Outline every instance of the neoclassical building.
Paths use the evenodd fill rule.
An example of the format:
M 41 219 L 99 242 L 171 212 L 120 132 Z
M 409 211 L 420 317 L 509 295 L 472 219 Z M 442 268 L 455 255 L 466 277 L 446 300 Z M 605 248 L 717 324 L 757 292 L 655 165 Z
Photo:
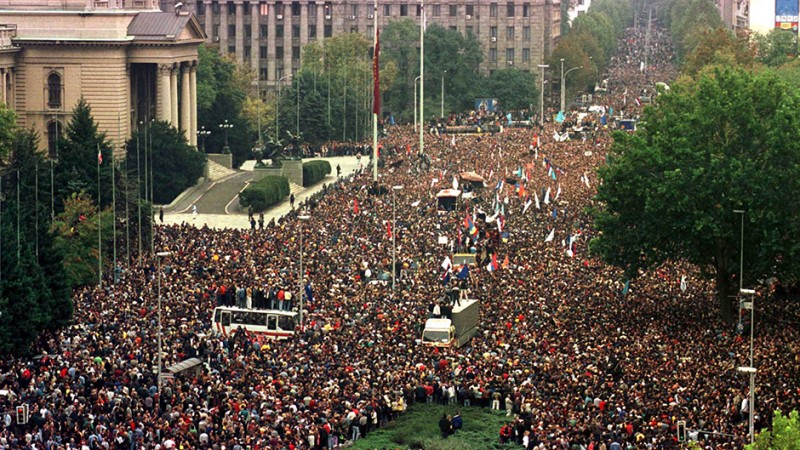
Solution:
M 55 139 L 69 121 L 72 110 L 82 95 L 90 105 L 99 127 L 119 150 L 133 130 L 155 119 L 167 121 L 184 132 L 190 143 L 196 145 L 196 74 L 199 45 L 206 39 L 202 27 L 189 11 L 161 12 L 157 0 L 0 0 L 0 99 L 17 113 L 19 126 L 35 128 L 42 137 L 42 149 L 55 156 Z

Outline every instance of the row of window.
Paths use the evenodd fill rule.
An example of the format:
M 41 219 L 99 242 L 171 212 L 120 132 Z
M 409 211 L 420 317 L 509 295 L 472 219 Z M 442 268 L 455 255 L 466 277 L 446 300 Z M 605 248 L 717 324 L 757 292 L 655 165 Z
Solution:
M 409 5 L 405 4 L 396 5 L 386 4 L 383 7 L 383 15 L 389 17 L 393 15 L 393 7 L 397 6 L 401 17 L 409 15 Z M 373 14 L 373 5 L 364 5 L 352 4 L 349 11 L 351 16 L 358 17 L 362 12 L 366 15 Z M 220 14 L 221 3 L 227 3 L 227 15 L 236 15 L 237 5 L 231 2 L 215 2 L 211 3 L 212 14 Z M 514 2 L 506 2 L 505 7 L 506 12 L 505 17 L 516 17 L 518 9 Z M 298 1 L 291 1 L 290 10 L 292 16 L 300 16 L 302 3 Z M 244 2 L 242 6 L 244 15 L 251 15 L 256 6 L 256 2 Z M 273 8 L 274 14 L 282 16 L 286 13 L 285 3 L 281 2 L 276 2 Z M 531 17 L 533 11 L 530 3 L 523 3 L 521 13 L 523 17 Z M 490 3 L 489 8 L 489 17 L 498 17 L 499 3 Z M 445 6 L 449 16 L 454 17 L 458 16 L 458 5 L 453 4 Z M 317 3 L 307 3 L 307 15 L 312 16 L 317 15 Z M 206 6 L 202 0 L 198 0 L 196 10 L 198 15 L 206 15 Z M 257 3 L 258 9 L 256 13 L 262 15 L 268 15 L 269 9 L 267 4 Z M 434 17 L 442 16 L 442 5 L 432 5 L 431 12 Z M 465 6 L 465 16 L 475 16 L 475 5 L 469 4 Z M 323 6 L 325 16 L 331 16 L 333 11 L 331 3 L 327 1 Z M 416 7 L 416 15 L 420 17 L 422 9 L 420 5 L 410 5 Z
M 506 48 L 506 61 L 513 65 L 515 58 L 515 48 Z M 496 62 L 498 58 L 498 48 L 489 48 L 489 61 Z M 530 48 L 522 48 L 522 62 L 530 62 Z
M 509 26 L 506 29 L 506 40 L 515 40 L 517 27 Z M 308 25 L 308 38 L 313 40 L 317 38 L 317 26 L 313 24 Z M 528 42 L 531 38 L 531 26 L 524 26 L 522 29 L 522 39 Z M 300 38 L 300 33 L 301 29 L 300 25 L 291 25 L 291 38 Z M 266 39 L 268 35 L 268 30 L 267 25 L 259 25 L 259 39 Z M 283 37 L 285 29 L 283 24 L 275 25 L 275 32 L 277 37 Z M 244 25 L 244 36 L 247 40 L 252 38 L 252 27 L 249 25 Z M 228 37 L 232 39 L 236 37 L 236 25 L 228 25 Z M 324 37 L 332 37 L 332 25 L 324 25 Z M 498 27 L 494 26 L 489 28 L 491 38 L 498 38 Z M 213 37 L 219 37 L 219 25 L 213 25 Z M 471 26 L 466 26 L 466 35 L 474 34 L 474 28 Z M 367 36 L 372 36 L 374 29 L 371 25 L 367 25 Z M 357 33 L 359 28 L 355 26 L 350 28 L 350 32 Z M 450 26 L 450 30 L 457 31 L 457 26 Z

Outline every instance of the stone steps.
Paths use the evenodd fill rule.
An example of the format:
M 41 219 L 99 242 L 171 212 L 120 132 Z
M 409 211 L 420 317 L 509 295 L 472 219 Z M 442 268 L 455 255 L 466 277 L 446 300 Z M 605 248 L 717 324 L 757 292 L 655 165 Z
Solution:
M 236 170 L 228 168 L 222 165 L 210 160 L 207 161 L 208 166 L 207 167 L 208 179 L 214 181 L 224 178 L 233 174 L 237 172 Z

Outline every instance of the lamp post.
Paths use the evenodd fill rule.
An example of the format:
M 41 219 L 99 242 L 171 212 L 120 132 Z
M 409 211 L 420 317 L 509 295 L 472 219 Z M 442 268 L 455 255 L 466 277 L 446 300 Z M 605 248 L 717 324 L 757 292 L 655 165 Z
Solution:
M 445 75 L 447 72 L 447 70 L 444 70 L 444 71 L 441 78 L 441 96 L 440 100 L 441 102 L 441 106 L 440 117 L 444 119 L 444 79 Z
M 755 376 L 757 372 L 756 368 L 750 366 L 748 367 L 738 367 L 737 370 L 743 373 L 749 374 L 749 388 L 748 411 L 749 420 L 748 421 L 748 430 L 750 443 L 754 444 L 754 417 L 755 411 L 754 404 L 755 394 L 754 396 Z
M 205 126 L 201 126 L 201 129 L 196 132 L 197 134 L 201 139 L 201 148 L 203 152 L 204 154 L 205 152 L 205 137 L 211 134 L 210 130 L 205 130 Z M 226 140 L 226 144 L 227 146 L 227 142 Z
M 395 185 L 392 189 L 392 213 L 393 217 L 392 228 L 392 291 L 394 292 L 395 288 L 396 278 L 396 242 L 395 238 L 396 234 L 396 192 L 403 189 L 403 185 Z
M 158 285 L 157 304 L 157 314 L 158 326 L 157 330 L 158 350 L 157 362 L 158 366 L 157 373 L 157 390 L 160 396 L 160 394 L 162 379 L 162 311 L 161 305 L 162 301 L 161 296 L 161 279 L 162 275 L 161 264 L 161 259 L 170 256 L 171 252 L 166 251 L 156 253 L 158 265 L 158 277 L 157 281 Z
M 741 214 L 740 239 L 740 262 L 739 285 L 739 291 L 741 292 L 743 285 L 743 248 L 744 238 L 743 234 L 744 224 L 744 218 L 745 210 L 733 210 L 734 214 Z M 738 321 L 739 327 L 741 327 L 741 298 L 739 302 Z
M 574 67 L 567 70 L 565 74 L 564 69 L 564 59 L 562 58 L 560 59 L 561 67 L 561 94 L 560 111 L 565 113 L 565 93 L 566 95 L 565 86 L 565 81 L 566 75 L 568 75 L 571 71 L 576 70 L 583 68 L 583 66 Z
M 282 90 L 282 86 L 281 82 L 284 80 L 292 77 L 292 73 L 283 77 L 278 80 L 278 95 L 276 99 L 275 108 L 275 126 L 276 132 L 275 136 L 276 142 L 280 140 L 279 127 L 279 109 L 280 95 Z
M 540 127 L 543 127 L 544 123 L 543 109 L 544 87 L 544 73 L 545 69 L 549 68 L 549 65 L 545 64 L 539 64 L 538 66 L 542 71 L 541 81 L 540 100 Z
M 426 20 L 424 6 L 424 0 L 420 0 L 420 16 L 421 20 L 420 29 L 420 87 L 419 94 L 420 98 L 419 103 L 419 117 L 420 121 L 419 138 L 419 153 L 421 156 L 424 152 L 424 128 L 423 124 L 424 120 L 424 36 Z
M 417 129 L 417 113 L 418 109 L 417 100 L 417 82 L 420 80 L 421 76 L 417 76 L 414 80 L 414 130 L 416 133 Z
M 299 271 L 298 275 L 299 293 L 299 318 L 301 331 L 303 329 L 304 323 L 304 308 L 303 295 L 304 291 L 303 284 L 303 252 L 304 248 L 303 243 L 303 224 L 310 219 L 310 216 L 306 214 L 302 214 L 297 217 L 299 219 L 300 241 Z
M 219 124 L 220 130 L 221 128 L 224 132 L 224 143 L 223 152 L 226 153 L 230 151 L 228 143 L 228 130 L 233 128 L 233 124 L 229 123 L 227 119 L 225 119 L 223 124 Z
M 261 93 L 260 84 L 258 78 L 251 83 L 256 88 L 257 96 L 256 100 L 257 108 L 257 123 L 258 129 L 257 138 L 258 146 L 261 147 L 262 139 L 261 115 L 260 111 L 261 97 Z

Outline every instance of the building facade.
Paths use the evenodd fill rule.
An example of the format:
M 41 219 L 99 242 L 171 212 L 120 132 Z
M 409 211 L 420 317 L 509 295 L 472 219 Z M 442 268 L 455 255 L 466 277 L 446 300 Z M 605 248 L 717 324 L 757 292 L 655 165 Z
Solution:
M 0 0 L 0 44 L 0 97 L 5 104 L 14 109 L 21 127 L 36 129 L 42 137 L 41 147 L 55 157 L 56 139 L 70 119 L 71 112 L 82 96 L 89 104 L 100 129 L 119 151 L 133 130 L 157 119 L 169 122 L 184 133 L 191 144 L 196 145 L 196 81 L 197 51 L 204 38 L 202 27 L 189 11 L 160 12 L 157 0 Z
M 300 67 L 303 46 L 311 41 L 344 33 L 361 33 L 370 38 L 374 35 L 375 0 L 312 0 L 290 1 L 262 0 L 191 0 L 190 7 L 204 28 L 207 43 L 218 46 L 223 53 L 230 54 L 240 63 L 249 65 L 258 75 L 262 87 L 274 87 L 279 80 L 297 71 Z M 427 0 L 423 3 L 427 24 L 435 23 L 464 34 L 473 33 L 480 41 L 484 54 L 483 71 L 488 73 L 494 70 L 515 67 L 532 72 L 553 49 L 560 35 L 560 0 Z M 378 28 L 384 28 L 389 21 L 407 18 L 420 22 L 423 8 L 419 0 L 377 0 Z M 162 0 L 162 8 L 167 11 L 174 9 L 175 0 Z

